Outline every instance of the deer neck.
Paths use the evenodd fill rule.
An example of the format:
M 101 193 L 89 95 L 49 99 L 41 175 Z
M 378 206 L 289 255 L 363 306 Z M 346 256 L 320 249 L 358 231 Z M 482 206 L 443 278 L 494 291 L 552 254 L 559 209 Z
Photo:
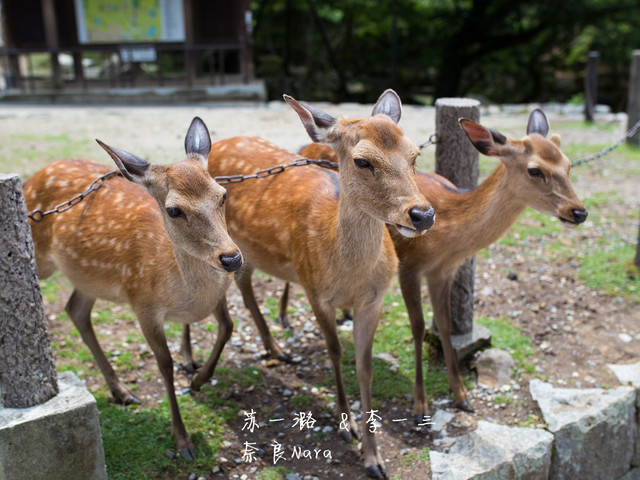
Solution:
M 226 275 L 220 273 L 213 267 L 199 258 L 197 258 L 181 249 L 173 247 L 175 258 L 175 268 L 179 271 L 180 275 L 175 277 L 181 279 L 182 283 L 181 287 L 188 291 L 188 296 L 193 298 L 210 297 L 214 297 L 213 293 L 218 289 L 222 280 Z
M 481 185 L 472 191 L 463 193 L 456 203 L 458 214 L 453 220 L 457 217 L 469 219 L 459 223 L 463 231 L 459 232 L 462 236 L 473 239 L 476 249 L 483 248 L 489 245 L 501 237 L 511 226 L 526 207 L 526 203 L 509 183 L 507 168 L 501 161 L 494 171 Z
M 368 214 L 345 195 L 341 193 L 338 204 L 338 213 L 335 226 L 336 238 L 336 247 L 338 256 L 345 262 L 344 266 L 348 269 L 373 267 L 381 254 L 384 223 Z

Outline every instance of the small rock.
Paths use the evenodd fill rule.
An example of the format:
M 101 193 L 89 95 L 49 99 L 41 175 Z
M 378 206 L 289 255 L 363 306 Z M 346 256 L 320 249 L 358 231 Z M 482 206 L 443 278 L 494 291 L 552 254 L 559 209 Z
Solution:
M 217 474 L 221 472 L 221 470 L 220 466 L 217 465 L 211 468 L 213 469 L 211 470 L 213 474 Z
M 293 392 L 292 391 L 288 389 L 284 389 L 282 393 L 283 396 L 288 397 L 292 396 L 293 394 Z
M 191 473 L 188 478 L 188 480 L 195 480 L 197 479 L 197 475 L 195 473 Z
M 626 333 L 620 333 L 618 336 L 619 339 L 624 342 L 627 343 L 631 342 L 633 339 L 634 338 L 630 335 Z
M 285 475 L 285 480 L 302 480 L 300 476 L 296 473 L 289 473 Z
M 491 388 L 499 386 L 510 380 L 512 371 L 515 366 L 515 363 L 511 355 L 504 351 L 496 348 L 491 348 L 481 352 L 476 361 L 476 367 L 478 374 L 478 383 L 485 385 Z
M 167 450 L 164 455 L 170 459 L 174 459 L 176 455 L 176 453 L 172 450 Z

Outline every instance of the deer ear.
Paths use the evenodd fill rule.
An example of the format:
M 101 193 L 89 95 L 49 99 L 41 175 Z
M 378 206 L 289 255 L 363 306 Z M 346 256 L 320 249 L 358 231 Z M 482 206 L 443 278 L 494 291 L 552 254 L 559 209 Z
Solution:
M 467 136 L 476 149 L 481 153 L 488 156 L 498 156 L 502 155 L 500 146 L 505 145 L 507 141 L 506 137 L 497 131 L 487 128 L 469 119 L 462 118 L 459 121 L 460 126 L 465 132 Z
M 196 116 L 191 123 L 185 138 L 185 153 L 190 154 L 194 153 L 201 155 L 206 159 L 210 153 L 211 147 L 211 140 L 209 131 L 202 119 Z
M 549 124 L 547 119 L 544 113 L 540 109 L 536 109 L 531 112 L 528 122 L 526 134 L 529 135 L 533 133 L 537 133 L 544 137 L 546 137 L 549 131 Z
M 550 137 L 550 141 L 556 145 L 559 149 L 561 146 L 561 138 L 559 134 L 554 134 Z
M 328 132 L 337 120 L 323 111 L 303 103 L 299 102 L 292 97 L 286 94 L 282 97 L 294 110 L 298 115 L 311 139 L 315 142 L 320 143 L 324 143 L 328 142 L 327 136 Z
M 134 183 L 143 184 L 149 170 L 150 164 L 144 160 L 126 151 L 111 147 L 96 139 L 97 143 L 111 156 L 125 178 Z
M 379 98 L 374 106 L 372 113 L 373 116 L 380 114 L 384 114 L 391 118 L 394 123 L 398 123 L 401 117 L 402 107 L 400 99 L 396 92 L 391 89 L 387 89 Z

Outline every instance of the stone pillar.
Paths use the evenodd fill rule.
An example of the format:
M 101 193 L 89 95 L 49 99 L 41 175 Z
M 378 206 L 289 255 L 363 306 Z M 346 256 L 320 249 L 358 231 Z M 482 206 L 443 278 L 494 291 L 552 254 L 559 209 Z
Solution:
M 58 393 L 57 377 L 48 334 L 46 321 L 35 263 L 33 243 L 24 200 L 21 181 L 17 175 L 0 174 L 0 316 L 0 371 L 1 401 L 5 408 L 26 408 L 44 403 Z
M 585 79 L 585 121 L 590 122 L 594 121 L 595 106 L 597 101 L 598 66 L 599 62 L 599 52 L 592 51 L 588 53 L 588 58 Z
M 479 110 L 479 102 L 473 99 L 455 98 L 441 98 L 436 101 L 436 128 L 437 140 L 435 152 L 435 172 L 453 182 L 460 189 L 473 189 L 477 187 L 479 172 L 479 155 L 459 125 L 458 120 L 463 117 L 478 122 L 480 117 Z M 462 264 L 457 272 L 451 294 L 452 334 L 469 333 L 473 327 L 473 312 L 475 260 L 472 256 Z
M 627 107 L 628 119 L 627 129 L 631 129 L 640 119 L 640 50 L 634 50 L 632 54 L 629 85 L 628 96 L 628 103 Z M 640 132 L 635 132 L 637 133 L 627 140 L 627 143 L 634 145 L 640 145 Z

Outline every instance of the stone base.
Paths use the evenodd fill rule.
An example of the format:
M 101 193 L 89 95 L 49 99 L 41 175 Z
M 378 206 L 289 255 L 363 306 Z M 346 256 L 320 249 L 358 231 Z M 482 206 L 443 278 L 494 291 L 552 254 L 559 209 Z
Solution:
M 490 330 L 474 321 L 471 332 L 451 335 L 452 346 L 456 354 L 457 362 L 462 363 L 469 359 L 475 352 L 491 345 L 491 334 Z M 432 324 L 431 330 L 432 329 L 439 341 L 439 334 Z
M 106 480 L 107 476 L 97 406 L 94 398 L 72 372 L 65 372 L 58 375 L 59 394 L 44 404 L 29 408 L 22 409 L 0 408 L 0 480 L 67 480 L 72 479 L 95 480 Z

